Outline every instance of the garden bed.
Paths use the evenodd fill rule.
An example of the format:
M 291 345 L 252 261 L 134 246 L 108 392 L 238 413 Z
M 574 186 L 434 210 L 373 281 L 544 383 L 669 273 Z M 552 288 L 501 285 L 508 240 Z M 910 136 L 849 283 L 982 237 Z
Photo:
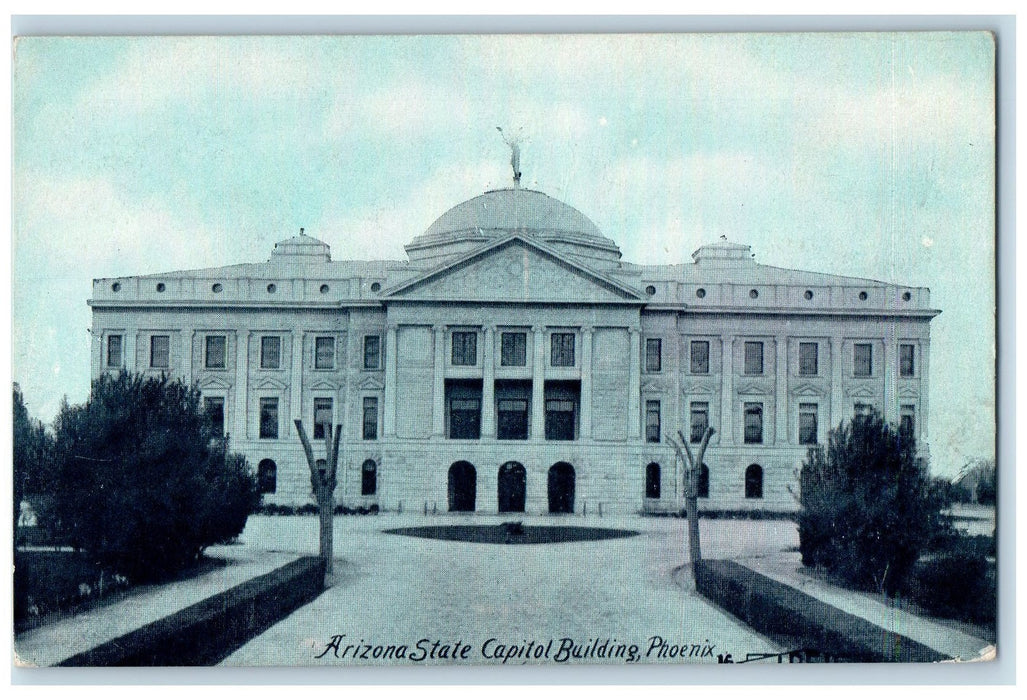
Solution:
M 621 529 L 575 526 L 536 526 L 524 525 L 518 522 L 511 522 L 494 525 L 444 525 L 397 528 L 384 530 L 385 533 L 432 539 L 491 544 L 540 544 L 597 540 L 631 537 L 638 535 L 638 531 Z

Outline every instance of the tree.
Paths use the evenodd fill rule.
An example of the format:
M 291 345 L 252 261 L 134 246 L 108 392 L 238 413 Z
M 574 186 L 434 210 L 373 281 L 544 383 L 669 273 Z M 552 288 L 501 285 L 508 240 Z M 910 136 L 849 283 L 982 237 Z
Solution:
M 15 382 L 13 392 L 13 444 L 12 465 L 13 487 L 13 522 L 15 535 L 17 534 L 22 502 L 28 500 L 31 495 L 39 493 L 43 484 L 51 478 L 49 474 L 53 453 L 53 439 L 41 422 L 30 417 L 19 386 Z
M 994 504 L 996 497 L 996 465 L 993 459 L 976 458 L 968 461 L 961 470 L 955 481 L 957 491 L 963 502 L 978 504 Z
M 243 456 L 228 454 L 227 440 L 215 433 L 212 422 L 201 412 L 199 391 L 167 377 L 145 379 L 124 372 L 115 377 L 104 376 L 94 381 L 89 400 L 83 405 L 63 407 L 55 422 L 55 467 L 44 508 L 54 536 L 95 556 L 99 564 L 135 578 L 156 578 L 196 562 L 206 547 L 240 535 L 249 513 L 259 505 L 258 485 Z
M 930 478 L 924 463 L 916 458 L 916 442 L 874 414 L 859 416 L 829 432 L 827 450 L 822 446 L 810 448 L 800 471 L 800 511 L 798 519 L 802 562 L 807 566 L 821 566 L 851 585 L 893 593 L 899 588 L 934 532 L 940 527 L 939 502 L 932 493 Z
M 698 492 L 698 486 L 704 455 L 710 440 L 716 431 L 711 427 L 707 427 L 704 433 L 698 450 L 694 455 L 682 431 L 678 431 L 679 444 L 668 434 L 665 439 L 670 443 L 686 468 L 684 477 L 685 481 L 684 487 L 688 522 L 688 528 L 690 559 L 694 581 L 698 579 L 698 566 L 701 559 L 701 552 L 698 522 L 697 502 Z
M 324 469 L 319 469 L 315 460 L 312 447 L 300 418 L 294 421 L 309 467 L 312 489 L 318 504 L 320 529 L 319 544 L 319 554 L 325 564 L 325 579 L 333 573 L 334 492 L 337 482 L 337 470 L 339 447 L 341 440 L 341 425 L 335 425 L 334 438 L 330 429 L 325 431 L 326 461 Z

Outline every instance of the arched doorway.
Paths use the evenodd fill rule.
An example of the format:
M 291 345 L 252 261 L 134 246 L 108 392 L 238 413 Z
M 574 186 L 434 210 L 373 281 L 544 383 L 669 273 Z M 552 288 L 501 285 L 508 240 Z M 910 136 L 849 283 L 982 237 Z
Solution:
M 449 511 L 466 512 L 475 510 L 476 490 L 476 471 L 473 465 L 465 461 L 457 461 L 451 465 L 448 474 L 448 491 Z
M 524 512 L 526 497 L 526 470 L 520 463 L 511 461 L 503 464 L 499 469 L 498 478 L 498 512 Z
M 548 501 L 550 513 L 574 513 L 575 482 L 575 474 L 573 466 L 566 462 L 557 462 L 548 471 Z
M 645 484 L 646 492 L 646 498 L 657 499 L 661 498 L 661 468 L 658 463 L 652 462 L 646 466 L 646 480 Z
M 270 459 L 262 459 L 258 465 L 258 480 L 259 492 L 262 494 L 273 494 L 276 492 L 277 470 L 276 463 Z
M 763 499 L 763 470 L 761 466 L 757 464 L 752 464 L 746 469 L 745 476 L 745 498 Z

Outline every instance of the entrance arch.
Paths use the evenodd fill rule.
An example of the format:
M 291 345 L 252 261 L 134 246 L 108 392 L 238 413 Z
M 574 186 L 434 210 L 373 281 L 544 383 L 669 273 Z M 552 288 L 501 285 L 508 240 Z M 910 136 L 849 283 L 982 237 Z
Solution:
M 503 463 L 498 472 L 498 509 L 499 513 L 508 512 L 524 512 L 526 497 L 526 471 L 523 465 L 514 461 Z
M 575 482 L 575 472 L 573 466 L 566 462 L 557 462 L 548 470 L 548 501 L 550 513 L 574 513 Z
M 448 473 L 448 490 L 449 512 L 471 512 L 475 511 L 476 489 L 476 471 L 474 466 L 466 461 L 457 461 L 452 464 Z

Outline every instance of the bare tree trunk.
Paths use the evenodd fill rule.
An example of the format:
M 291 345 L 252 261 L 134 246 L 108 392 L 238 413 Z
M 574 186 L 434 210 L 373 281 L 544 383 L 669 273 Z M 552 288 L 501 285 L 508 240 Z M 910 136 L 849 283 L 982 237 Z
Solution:
M 670 443 L 685 466 L 685 500 L 689 546 L 689 558 L 692 570 L 693 580 L 697 580 L 699 563 L 701 562 L 701 552 L 697 502 L 698 494 L 698 482 L 701 472 L 703 458 L 710 439 L 717 432 L 711 427 L 707 427 L 700 445 L 698 451 L 693 455 L 688 441 L 679 429 L 678 434 L 680 445 L 669 434 L 665 439 Z
M 333 570 L 334 546 L 333 542 L 335 493 L 339 446 L 341 439 L 341 425 L 335 425 L 334 437 L 330 428 L 326 433 L 326 466 L 323 472 L 317 468 L 312 447 L 303 426 L 301 419 L 295 419 L 294 423 L 306 456 L 311 478 L 311 483 L 319 509 L 319 555 L 324 562 L 326 583 Z

